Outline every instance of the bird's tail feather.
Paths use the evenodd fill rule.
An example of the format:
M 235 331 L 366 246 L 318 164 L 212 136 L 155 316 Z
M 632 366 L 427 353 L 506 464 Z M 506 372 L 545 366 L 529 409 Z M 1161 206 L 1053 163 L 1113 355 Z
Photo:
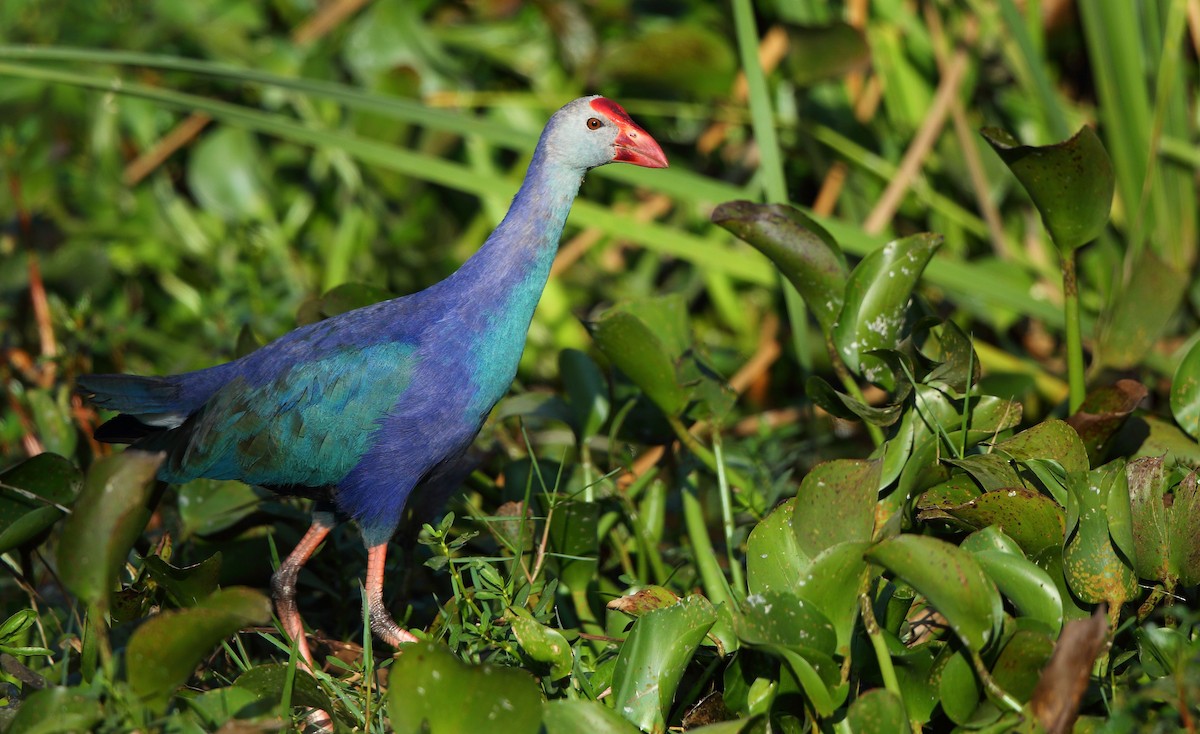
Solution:
M 115 374 L 82 375 L 77 380 L 78 389 L 90 399 L 96 406 L 136 415 L 178 412 L 181 408 L 181 382 L 168 377 L 150 377 Z

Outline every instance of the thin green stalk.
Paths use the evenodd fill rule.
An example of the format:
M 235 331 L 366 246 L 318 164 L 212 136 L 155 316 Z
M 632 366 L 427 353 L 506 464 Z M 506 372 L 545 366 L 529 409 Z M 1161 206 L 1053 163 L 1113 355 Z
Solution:
M 870 640 L 878 663 L 885 689 L 890 692 L 903 704 L 903 693 L 898 681 L 893 663 L 880 627 L 873 611 L 871 595 L 862 592 L 859 596 L 860 613 L 862 617 L 865 629 Z
M 1064 297 L 1064 311 L 1066 330 L 1069 401 L 1069 413 L 1075 413 L 1083 403 L 1086 393 L 1080 320 L 1078 288 L 1076 280 L 1076 262 L 1075 249 L 1064 253 L 1062 258 Z
M 688 538 L 692 546 L 694 559 L 706 596 L 715 605 L 727 602 L 732 609 L 733 595 L 728 583 L 716 560 L 715 551 L 712 547 L 701 504 L 693 488 L 684 488 L 682 494 L 684 519 Z
M 727 559 L 734 595 L 740 598 L 744 596 L 747 588 L 742 565 L 736 557 L 735 551 L 734 534 L 735 526 L 731 492 L 727 479 L 720 432 L 713 433 L 713 450 L 718 469 L 717 474 L 722 514 L 724 539 Z

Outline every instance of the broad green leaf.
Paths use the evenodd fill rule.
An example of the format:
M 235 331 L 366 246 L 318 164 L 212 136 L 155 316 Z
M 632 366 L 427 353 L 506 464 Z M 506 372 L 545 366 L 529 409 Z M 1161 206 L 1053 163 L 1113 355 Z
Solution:
M 894 241 L 867 254 L 852 271 L 846 286 L 844 304 L 833 329 L 833 342 L 843 360 L 852 371 L 873 382 L 882 380 L 887 387 L 891 377 L 881 359 L 865 354 L 874 349 L 894 349 L 899 342 L 907 319 L 907 309 L 912 293 L 926 266 L 943 241 L 939 235 L 919 234 Z
M 1026 554 L 1017 543 L 996 526 L 990 525 L 982 529 L 972 533 L 960 543 L 959 547 L 969 552 L 976 553 L 982 551 L 997 551 L 1012 555 L 1024 556 Z
M 633 314 L 614 309 L 603 315 L 590 326 L 597 345 L 611 363 L 619 369 L 657 405 L 668 416 L 678 416 L 686 406 L 687 399 L 686 390 L 677 382 L 674 358 L 652 327 Z
M 232 222 L 272 221 L 274 217 L 267 164 L 252 133 L 240 128 L 222 126 L 206 134 L 192 149 L 189 164 L 186 169 L 189 187 L 203 207 L 222 219 Z
M 771 645 L 801 651 L 810 649 L 832 656 L 837 646 L 836 631 L 826 616 L 818 609 L 817 605 L 789 592 L 772 591 L 748 596 L 734 618 L 736 632 L 742 641 L 753 646 Z
M 1171 546 L 1168 510 L 1165 505 L 1165 496 L 1169 481 L 1162 457 L 1140 457 L 1129 462 L 1126 467 L 1131 509 L 1133 537 L 1136 549 L 1134 568 L 1139 578 L 1155 581 L 1164 581 L 1171 575 L 1169 560 Z
M 849 689 L 848 683 L 840 683 L 840 667 L 832 657 L 816 650 L 801 648 L 791 648 L 774 645 L 766 645 L 762 648 L 781 658 L 786 664 L 786 670 L 790 672 L 799 688 L 808 698 L 814 710 L 822 717 L 830 717 L 845 699 Z M 786 677 L 780 689 L 787 690 Z
M 62 539 L 58 548 L 58 570 L 63 583 L 82 600 L 103 610 L 107 607 L 110 591 L 130 549 L 149 519 L 155 499 L 155 476 L 164 455 L 135 451 L 126 452 L 97 460 L 88 472 L 83 488 L 63 528 Z
M 1006 488 L 1023 486 L 1023 482 L 1011 460 L 1001 454 L 994 453 L 973 454 L 961 459 L 948 458 L 943 461 L 948 464 L 962 469 L 971 475 L 983 490 L 987 493 Z
M 976 673 L 965 651 L 960 649 L 956 650 L 948 646 L 939 657 L 935 674 L 937 678 L 938 693 L 943 711 L 954 723 L 961 725 L 968 722 L 978 707 L 982 689 Z
M 909 650 L 909 654 L 893 658 L 895 672 L 909 720 L 924 723 L 929 721 L 935 708 L 939 702 L 937 683 L 933 676 L 935 659 L 929 645 L 927 644 Z
M 792 524 L 799 546 L 809 557 L 814 557 L 826 549 L 843 542 L 870 541 L 874 530 L 875 506 L 878 495 L 881 466 L 881 461 L 847 460 L 833 460 L 816 465 L 803 479 L 797 493 Z
M 180 606 L 192 606 L 215 591 L 218 585 L 222 556 L 219 551 L 202 562 L 185 567 L 175 567 L 154 554 L 144 558 L 144 566 L 155 582 L 165 590 L 174 603 Z
M 42 453 L 0 472 L 0 553 L 7 552 L 33 540 L 54 525 L 65 513 L 58 507 L 68 507 L 74 502 L 82 483 L 82 477 L 78 469 L 67 459 L 51 453 Z
M 104 719 L 104 712 L 101 702 L 81 689 L 57 686 L 33 692 L 23 702 L 6 730 L 6 734 L 63 734 L 90 731 Z
M 618 653 L 612 684 L 614 702 L 617 711 L 644 731 L 665 732 L 667 716 L 686 667 L 717 618 L 717 612 L 707 600 L 699 596 L 689 596 L 674 605 L 657 610 L 638 618 Z
M 1016 631 L 1008 641 L 993 666 L 991 672 L 997 685 L 1022 703 L 1029 701 L 1037 684 L 1041 672 L 1054 650 L 1054 637 L 1042 632 L 1022 629 Z
M 793 526 L 793 515 L 796 504 L 795 498 L 790 498 L 771 511 L 751 530 L 747 541 L 746 560 L 747 584 L 751 595 L 771 591 L 785 591 L 793 589 L 796 582 L 810 565 L 811 559 L 800 547 Z
M 586 353 L 573 349 L 564 349 L 559 356 L 559 370 L 567 398 L 567 404 L 570 410 L 571 424 L 578 440 L 582 442 L 596 435 L 607 420 L 610 410 L 608 383 L 600 369 Z
M 1174 489 L 1174 499 L 1169 516 L 1169 527 L 1171 546 L 1169 563 L 1172 571 L 1184 587 L 1190 587 L 1200 583 L 1200 485 L 1196 473 L 1191 473 Z
M 1132 458 L 1146 456 L 1164 456 L 1191 467 L 1200 467 L 1200 444 L 1182 431 L 1171 421 L 1161 419 L 1151 414 L 1134 412 L 1113 439 L 1110 454 Z
M 388 685 L 388 716 L 392 730 L 399 734 L 416 734 L 427 731 L 443 734 L 473 734 L 486 730 L 510 732 L 514 734 L 536 734 L 541 724 L 542 706 L 540 691 L 532 676 L 522 670 L 493 665 L 468 665 L 442 646 L 431 642 L 420 642 L 407 647 L 393 664 Z
M 1064 573 L 1073 593 L 1085 602 L 1094 604 L 1105 601 L 1111 604 L 1119 604 L 1134 598 L 1137 593 L 1137 578 L 1127 560 L 1118 555 L 1110 534 L 1109 507 L 1119 494 L 1125 493 L 1124 501 L 1128 507 L 1127 485 L 1123 466 L 1108 465 L 1086 473 L 1074 473 L 1069 476 L 1068 486 L 1070 501 L 1067 510 L 1067 530 L 1069 538 L 1063 554 Z
M 995 587 L 971 555 L 955 546 L 932 537 L 906 534 L 882 541 L 865 554 L 868 560 L 882 566 L 917 590 L 941 613 L 958 636 L 971 650 L 980 651 L 992 641 L 1000 626 L 1002 609 L 1000 597 Z
M 194 535 L 210 535 L 229 528 L 255 511 L 261 505 L 262 499 L 251 486 L 239 481 L 201 478 L 182 485 L 177 489 L 177 503 L 182 529 L 182 535 L 185 539 Z
M 963 394 L 970 388 L 979 384 L 982 370 L 980 360 L 975 351 L 971 340 L 954 321 L 947 320 L 928 330 L 928 337 L 921 346 L 920 352 L 928 358 L 938 362 L 924 378 L 924 382 L 930 386 Z
M 1172 414 L 1179 426 L 1185 430 L 1192 438 L 1200 440 L 1200 341 L 1197 341 L 1189 350 L 1178 366 L 1172 380 L 1170 394 L 1170 403 Z
M 986 493 L 961 505 L 938 508 L 947 514 L 977 529 L 995 526 L 1015 541 L 1029 557 L 1038 557 L 1048 549 L 1061 547 L 1065 531 L 1065 518 L 1063 510 L 1050 498 L 1027 489 L 1011 488 Z
M 1159 626 L 1152 622 L 1135 631 L 1140 659 L 1145 672 L 1152 678 L 1160 678 L 1186 669 L 1200 651 L 1200 647 L 1184 633 L 1177 629 Z
M 593 578 L 598 561 L 599 546 L 597 537 L 600 509 L 599 504 L 568 500 L 555 503 L 549 522 L 548 541 L 553 554 L 550 558 L 556 570 L 556 574 L 565 589 L 572 592 L 584 590 Z
M 975 559 L 1002 594 L 1010 600 L 1022 616 L 1030 617 L 1044 623 L 1056 636 L 1063 625 L 1063 605 L 1059 592 L 1048 573 L 1021 555 L 1015 555 L 997 550 L 984 550 L 972 553 Z
M 870 546 L 867 542 L 845 542 L 829 547 L 812 560 L 811 564 L 795 586 L 796 593 L 804 599 L 812 603 L 833 625 L 837 639 L 837 654 L 844 656 L 848 655 L 859 612 L 858 597 L 862 589 L 868 567 L 863 555 Z
M 282 700 L 282 695 L 288 674 L 293 674 L 290 703 L 294 707 L 311 707 L 332 713 L 333 705 L 328 696 L 313 677 L 303 670 L 296 668 L 290 671 L 288 663 L 273 663 L 256 666 L 242 673 L 234 682 L 234 687 L 251 692 L 259 699 L 268 701 L 277 706 Z
M 189 609 L 163 612 L 142 624 L 131 636 L 125 654 L 127 677 L 130 688 L 134 694 L 156 710 L 165 708 L 173 691 L 187 681 L 203 658 L 222 640 L 249 625 L 266 623 L 271 617 L 271 602 L 259 592 L 245 588 L 234 587 L 216 592 Z
M 877 734 L 906 734 L 910 731 L 904 704 L 896 696 L 886 689 L 877 688 L 867 691 L 858 697 L 849 707 L 846 718 L 851 732 L 871 732 Z
M 546 702 L 543 707 L 542 722 L 546 734 L 640 734 L 640 730 L 612 709 L 597 701 L 578 699 L 560 699 Z
M 831 333 L 842 307 L 849 270 L 845 257 L 835 240 L 825 229 L 795 208 L 785 204 L 760 204 L 748 201 L 732 201 L 720 205 L 712 212 L 712 221 L 752 245 L 769 258 L 803 298 L 826 334 Z
M 1036 459 L 1049 459 L 1057 461 L 1066 472 L 1079 471 L 1086 471 L 1089 467 L 1087 450 L 1078 433 L 1066 422 L 1050 418 L 997 444 L 993 449 L 1017 461 L 1024 461 Z
M 1152 249 L 1146 248 L 1131 263 L 1132 270 L 1127 280 L 1109 299 L 1109 308 L 1098 325 L 1094 351 L 1097 366 L 1125 370 L 1138 366 L 1163 335 L 1177 313 L 1193 277 L 1189 270 L 1174 263 L 1161 259 Z
M 1101 387 L 1089 392 L 1079 410 L 1068 418 L 1068 423 L 1083 440 L 1091 465 L 1099 465 L 1109 451 L 1111 440 L 1137 406 L 1148 394 L 1147 388 L 1134 380 L 1122 379 L 1110 386 Z
M 1106 226 L 1112 202 L 1115 183 L 1111 159 L 1092 127 L 1084 126 L 1071 138 L 1063 142 L 1046 146 L 1023 146 L 1005 131 L 995 128 L 984 128 L 981 133 L 1030 195 L 1057 247 L 1064 253 L 1074 250 L 1094 240 Z
M 550 680 L 557 680 L 571 673 L 573 662 L 572 648 L 560 631 L 547 627 L 539 622 L 524 608 L 512 607 L 507 615 L 515 636 L 522 649 L 536 662 L 547 664 L 550 668 Z

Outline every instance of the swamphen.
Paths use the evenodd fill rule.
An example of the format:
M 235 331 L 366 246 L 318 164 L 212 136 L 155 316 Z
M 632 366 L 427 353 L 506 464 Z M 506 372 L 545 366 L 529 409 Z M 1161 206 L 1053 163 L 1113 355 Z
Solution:
M 177 484 L 201 477 L 239 480 L 282 493 L 316 498 L 312 526 L 275 574 L 272 584 L 278 615 L 307 662 L 312 663 L 294 596 L 297 574 L 341 516 L 357 521 L 368 553 L 366 585 L 371 630 L 392 647 L 416 638 L 396 624 L 382 602 L 386 548 L 412 492 L 440 491 L 516 373 L 533 312 L 543 290 L 569 210 L 587 170 L 616 161 L 659 169 L 669 165 L 660 147 L 618 104 L 597 95 L 571 101 L 552 116 L 541 136 L 524 181 L 503 221 L 474 256 L 450 277 L 418 293 L 361 308 L 295 330 L 233 362 L 176 376 L 89 375 L 77 381 L 95 405 L 123 413 L 98 428 L 96 439 L 167 454 L 158 478 Z

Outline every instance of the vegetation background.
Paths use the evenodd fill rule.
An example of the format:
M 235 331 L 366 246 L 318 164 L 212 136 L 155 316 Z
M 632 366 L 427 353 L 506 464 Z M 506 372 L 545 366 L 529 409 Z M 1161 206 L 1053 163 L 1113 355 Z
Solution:
M 1200 2 L 1188 0 L 763 1 L 239 0 L 8 0 L 0 5 L 0 445 L 1 661 L 10 731 L 267 730 L 300 725 L 315 706 L 348 731 L 475 731 L 479 720 L 502 715 L 504 731 L 744 731 L 1071 730 L 1103 731 L 1194 730 L 1200 698 L 1196 635 L 1200 373 L 1196 279 Z M 389 569 L 392 610 L 437 644 L 391 658 L 363 635 L 359 581 L 366 561 L 352 529 L 340 528 L 301 578 L 301 605 L 325 668 L 314 680 L 299 670 L 259 591 L 306 526 L 305 507 L 232 482 L 155 487 L 145 460 L 116 458 L 89 436 L 101 417 L 73 392 L 74 376 L 87 372 L 175 373 L 225 361 L 304 322 L 432 284 L 455 270 L 502 217 L 546 117 L 566 100 L 591 92 L 617 99 L 667 150 L 670 170 L 599 169 L 586 181 L 533 325 L 517 382 L 477 441 L 479 468 L 448 507 L 418 507 Z M 795 204 L 796 210 L 717 205 L 736 200 Z

